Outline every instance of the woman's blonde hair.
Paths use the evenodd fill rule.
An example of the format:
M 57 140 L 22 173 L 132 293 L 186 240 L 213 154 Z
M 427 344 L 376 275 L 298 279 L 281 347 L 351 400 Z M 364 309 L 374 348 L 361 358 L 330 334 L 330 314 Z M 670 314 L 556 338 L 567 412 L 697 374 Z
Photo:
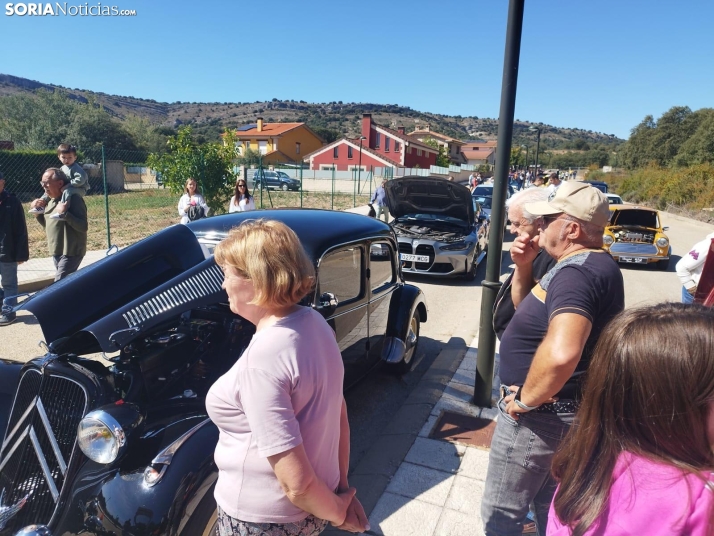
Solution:
M 223 268 L 232 267 L 242 276 L 250 279 L 253 283 L 255 294 L 252 304 L 262 307 L 286 307 L 297 303 L 312 290 L 315 282 L 315 273 L 313 265 L 294 231 L 282 222 L 262 219 L 245 220 L 238 226 L 233 228 L 225 239 L 217 245 L 214 254 L 216 263 Z

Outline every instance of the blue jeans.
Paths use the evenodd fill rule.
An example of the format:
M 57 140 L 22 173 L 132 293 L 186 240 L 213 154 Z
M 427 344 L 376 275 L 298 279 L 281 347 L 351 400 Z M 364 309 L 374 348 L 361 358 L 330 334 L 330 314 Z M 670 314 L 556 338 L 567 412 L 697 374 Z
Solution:
M 0 283 L 2 287 L 0 290 L 0 299 L 9 298 L 6 305 L 14 307 L 17 303 L 16 299 L 10 298 L 18 294 L 18 285 L 17 268 L 18 264 L 15 262 L 5 263 L 0 261 Z M 0 306 L 5 303 L 3 301 Z
M 682 288 L 682 298 L 681 300 L 683 304 L 692 304 L 694 300 L 694 296 L 693 296 L 688 292 L 684 286 Z
M 545 536 L 549 508 L 557 485 L 550 473 L 552 459 L 562 439 L 569 430 L 574 418 L 572 413 L 559 414 L 538 412 L 525 413 L 516 421 L 505 412 L 505 404 L 502 399 L 498 402 L 499 415 L 491 444 L 487 475 L 481 508 L 481 515 L 486 536 L 520 536 L 529 508 L 533 505 L 539 536 Z

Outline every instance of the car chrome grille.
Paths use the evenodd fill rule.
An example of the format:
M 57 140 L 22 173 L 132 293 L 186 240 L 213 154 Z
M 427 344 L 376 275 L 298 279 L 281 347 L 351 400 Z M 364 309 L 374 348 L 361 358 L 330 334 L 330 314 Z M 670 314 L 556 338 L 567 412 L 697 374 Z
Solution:
M 27 525 L 36 523 L 49 524 L 58 504 L 66 473 L 72 461 L 76 443 L 77 427 L 87 408 L 87 396 L 83 387 L 72 380 L 59 376 L 43 375 L 38 369 L 27 369 L 19 382 L 5 438 L 0 449 L 0 492 L 4 491 L 3 505 L 14 505 L 27 497 L 27 502 L 8 523 L 8 531 L 11 533 Z
M 621 254 L 630 255 L 653 255 L 658 253 L 657 247 L 653 245 L 643 244 L 634 244 L 630 243 L 616 242 L 610 246 L 609 250 L 611 254 L 623 255 Z
M 208 268 L 197 273 L 185 280 L 123 313 L 122 316 L 130 328 L 140 325 L 153 317 L 191 301 L 221 291 L 224 276 L 222 270 L 217 265 L 213 264 Z

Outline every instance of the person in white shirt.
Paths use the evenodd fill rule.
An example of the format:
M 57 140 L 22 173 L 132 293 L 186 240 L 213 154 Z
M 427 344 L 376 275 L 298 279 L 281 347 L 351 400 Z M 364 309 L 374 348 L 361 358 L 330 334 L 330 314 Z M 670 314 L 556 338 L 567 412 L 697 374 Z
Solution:
M 238 179 L 236 183 L 234 195 L 230 200 L 229 209 L 229 213 L 257 210 L 254 201 L 254 197 L 249 193 L 245 179 Z
M 189 216 L 189 211 L 192 206 L 200 206 L 203 210 L 203 215 L 200 217 L 207 217 L 210 210 L 203 196 L 197 192 L 197 182 L 193 177 L 186 180 L 185 192 L 180 199 L 178 205 L 178 212 L 181 217 L 180 223 L 185 224 L 189 223 L 191 220 Z
M 688 304 L 693 302 L 704 265 L 711 246 L 711 242 L 714 237 L 714 233 L 710 233 L 701 241 L 696 243 L 687 254 L 682 257 L 676 265 L 676 273 L 683 285 L 682 292 L 682 303 Z
M 547 187 L 547 191 L 549 195 L 554 195 L 560 186 L 562 182 L 557 172 L 552 172 L 549 177 L 549 183 Z

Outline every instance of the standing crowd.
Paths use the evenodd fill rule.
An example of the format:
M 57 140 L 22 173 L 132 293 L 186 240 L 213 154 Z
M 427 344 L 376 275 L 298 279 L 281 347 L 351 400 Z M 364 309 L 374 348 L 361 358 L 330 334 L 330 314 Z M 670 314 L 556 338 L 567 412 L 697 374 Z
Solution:
M 711 535 L 714 531 L 714 309 L 697 304 L 660 304 L 624 310 L 624 281 L 616 261 L 602 249 L 602 236 L 609 219 L 609 202 L 603 193 L 584 182 L 565 181 L 555 172 L 544 189 L 526 174 L 514 178 L 516 191 L 507 204 L 513 242 L 510 252 L 515 267 L 496 297 L 493 328 L 500 340 L 499 376 L 502 384 L 480 515 L 486 536 L 520 535 L 530 515 L 540 536 Z M 299 303 L 315 285 L 315 269 L 294 232 L 280 222 L 252 218 L 235 227 L 215 249 L 215 261 L 224 273 L 224 285 L 231 311 L 255 325 L 256 333 L 233 367 L 212 386 L 206 398 L 207 413 L 220 432 L 214 458 L 219 471 L 215 489 L 218 535 L 317 535 L 329 525 L 357 533 L 370 529 L 365 512 L 348 480 L 350 431 L 342 389 L 344 366 L 334 332 L 318 312 Z M 32 202 L 30 211 L 45 230 L 58 281 L 77 269 L 87 250 L 87 175 L 76 162 L 76 148 L 62 143 L 57 152 L 63 167 L 46 169 L 40 182 L 45 194 Z M 0 271 L 4 299 L 0 326 L 13 322 L 18 264 L 28 260 L 27 230 L 21 204 L 8 190 L 0 173 Z M 693 247 L 677 266 L 684 302 L 697 295 L 702 271 L 714 238 L 714 233 Z M 211 212 L 194 179 L 189 177 L 177 207 L 182 224 L 206 217 Z M 238 179 L 228 212 L 254 211 L 255 204 L 244 179 Z M 383 182 L 372 198 L 377 216 L 389 218 Z M 478 173 L 468 179 L 472 189 L 484 181 Z

